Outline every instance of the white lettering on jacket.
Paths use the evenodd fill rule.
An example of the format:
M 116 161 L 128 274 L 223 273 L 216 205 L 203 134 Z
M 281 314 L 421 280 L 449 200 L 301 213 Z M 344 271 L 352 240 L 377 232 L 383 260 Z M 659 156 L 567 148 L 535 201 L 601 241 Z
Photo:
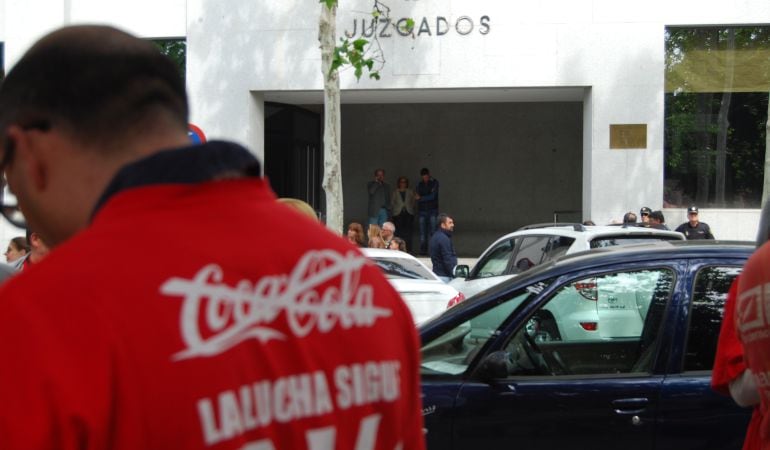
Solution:
M 354 327 L 370 327 L 380 318 L 391 316 L 392 311 L 373 305 L 373 286 L 360 283 L 361 269 L 367 262 L 366 258 L 354 251 L 344 255 L 333 250 L 321 250 L 305 253 L 290 274 L 266 276 L 253 283 L 245 278 L 232 287 L 222 283 L 224 276 L 222 268 L 215 264 L 205 265 L 190 280 L 173 276 L 160 287 L 161 294 L 172 296 L 182 296 L 184 300 L 180 316 L 181 334 L 187 348 L 172 356 L 173 360 L 215 356 L 248 339 L 257 339 L 262 342 L 286 338 L 283 332 L 269 326 L 283 311 L 290 331 L 297 337 L 304 337 L 314 330 L 325 334 L 338 326 L 345 330 Z
M 199 399 L 196 405 L 205 443 L 210 446 L 238 437 L 258 428 L 268 428 L 273 425 L 326 415 L 363 405 L 395 402 L 401 397 L 400 374 L 400 362 L 396 360 L 385 360 L 337 366 L 329 378 L 320 370 L 277 378 L 272 380 L 266 379 L 222 391 L 216 395 Z M 374 448 L 378 420 L 362 427 L 357 448 Z M 308 433 L 309 449 L 332 449 L 336 447 L 326 445 L 327 438 L 334 442 L 334 435 L 328 435 Z

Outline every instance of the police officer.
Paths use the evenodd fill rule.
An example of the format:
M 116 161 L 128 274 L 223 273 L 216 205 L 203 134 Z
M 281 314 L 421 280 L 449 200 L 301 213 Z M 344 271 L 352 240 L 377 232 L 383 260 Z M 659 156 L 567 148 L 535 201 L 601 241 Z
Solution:
M 693 205 L 688 208 L 687 214 L 688 218 L 688 222 L 686 222 L 677 227 L 675 231 L 683 233 L 688 240 L 711 239 L 715 239 L 708 224 L 699 221 L 699 211 L 697 206 Z

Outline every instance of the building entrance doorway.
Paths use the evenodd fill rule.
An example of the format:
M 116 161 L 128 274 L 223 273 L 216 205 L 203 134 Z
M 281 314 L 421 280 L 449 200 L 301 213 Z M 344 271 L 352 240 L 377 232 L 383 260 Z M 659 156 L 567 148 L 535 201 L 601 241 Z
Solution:
M 300 199 L 308 203 L 317 211 L 323 211 L 322 195 L 323 153 L 321 142 L 321 118 L 319 114 L 297 106 L 277 103 L 265 103 L 265 131 L 264 172 L 272 188 L 279 197 L 287 197 Z

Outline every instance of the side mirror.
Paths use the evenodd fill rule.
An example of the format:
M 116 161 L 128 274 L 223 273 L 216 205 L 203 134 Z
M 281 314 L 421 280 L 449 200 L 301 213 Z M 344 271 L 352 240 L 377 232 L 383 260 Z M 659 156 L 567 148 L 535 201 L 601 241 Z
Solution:
M 454 268 L 453 272 L 453 276 L 456 278 L 468 278 L 469 276 L 470 269 L 468 265 L 458 265 Z
M 502 351 L 495 351 L 486 356 L 479 366 L 475 374 L 478 378 L 485 382 L 490 382 L 493 380 L 507 377 L 512 373 L 514 366 L 515 366 L 510 352 Z

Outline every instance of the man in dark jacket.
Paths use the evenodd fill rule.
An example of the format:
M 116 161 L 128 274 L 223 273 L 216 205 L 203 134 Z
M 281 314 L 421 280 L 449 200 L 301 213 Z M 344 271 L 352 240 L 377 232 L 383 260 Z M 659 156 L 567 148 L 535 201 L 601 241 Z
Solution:
M 433 178 L 427 168 L 422 168 L 420 172 L 421 178 L 416 187 L 416 197 L 418 204 L 419 229 L 420 241 L 420 254 L 426 254 L 428 245 L 430 238 L 437 228 L 437 218 L 439 206 L 438 201 L 439 181 Z
M 457 263 L 457 257 L 451 240 L 454 227 L 454 222 L 452 218 L 443 212 L 438 216 L 439 226 L 438 230 L 432 236 L 429 244 L 430 256 L 434 273 L 445 282 L 449 282 L 453 277 L 453 270 Z

